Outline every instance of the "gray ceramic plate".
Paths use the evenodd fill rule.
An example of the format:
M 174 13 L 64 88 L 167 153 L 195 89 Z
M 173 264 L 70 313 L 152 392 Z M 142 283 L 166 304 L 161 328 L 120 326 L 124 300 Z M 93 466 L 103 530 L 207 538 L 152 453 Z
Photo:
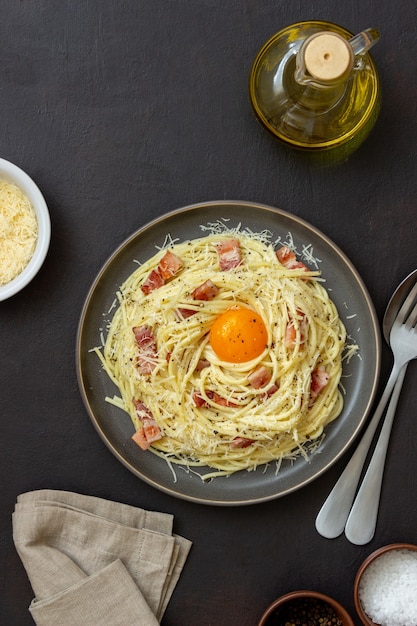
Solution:
M 154 487 L 179 498 L 214 505 L 242 505 L 265 501 L 280 497 L 306 485 L 322 474 L 341 457 L 358 435 L 368 415 L 376 392 L 380 366 L 381 352 L 379 325 L 370 297 L 358 273 L 340 249 L 322 233 L 306 222 L 286 212 L 263 205 L 236 201 L 219 201 L 189 206 L 168 214 L 148 224 L 136 232 L 117 248 L 101 270 L 91 288 L 82 311 L 77 338 L 77 373 L 81 394 L 88 413 L 97 431 L 110 450 L 129 470 Z M 320 261 L 319 266 L 327 288 L 350 335 L 360 348 L 360 358 L 354 357 L 345 365 L 343 383 L 346 391 L 344 409 L 338 419 L 327 427 L 323 443 L 308 461 L 300 457 L 294 462 L 285 462 L 277 475 L 274 467 L 260 468 L 255 472 L 241 471 L 229 477 L 219 477 L 208 483 L 203 483 L 200 477 L 179 467 L 173 473 L 165 461 L 149 452 L 144 453 L 130 440 L 134 430 L 129 416 L 105 401 L 105 396 L 112 396 L 118 391 L 102 369 L 98 358 L 90 349 L 101 344 L 101 334 L 118 288 L 137 266 L 136 261 L 144 261 L 156 253 L 158 247 L 163 245 L 167 235 L 178 241 L 205 236 L 202 226 L 219 222 L 230 228 L 240 227 L 254 232 L 271 231 L 273 241 L 287 242 L 290 235 L 299 253 L 306 247 Z

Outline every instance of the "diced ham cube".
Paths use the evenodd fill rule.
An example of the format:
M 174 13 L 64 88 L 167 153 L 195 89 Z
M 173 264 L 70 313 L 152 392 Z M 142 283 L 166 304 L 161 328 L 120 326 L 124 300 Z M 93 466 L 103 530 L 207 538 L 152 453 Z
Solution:
M 196 314 L 198 312 L 195 310 L 183 308 L 178 308 L 177 311 L 180 316 L 182 319 L 186 319 Z
M 236 239 L 227 239 L 229 240 L 222 241 L 216 244 L 216 248 L 218 253 L 220 266 L 221 271 L 227 271 L 235 268 L 240 265 L 242 261 L 239 241 Z
M 142 291 L 147 295 L 155 289 L 159 288 L 178 274 L 181 270 L 183 266 L 183 261 L 177 256 L 168 250 L 160 261 L 156 269 L 153 269 L 145 280 L 141 287 Z
M 293 250 L 292 250 L 287 246 L 283 246 L 276 251 L 276 255 L 280 263 L 288 269 L 304 269 L 305 271 L 309 271 L 309 268 L 302 262 L 297 260 L 296 255 Z
M 199 372 L 206 368 L 210 366 L 210 362 L 206 359 L 200 358 L 198 362 L 197 363 L 195 370 L 198 372 Z
M 237 406 L 236 404 L 222 397 L 218 394 L 215 392 L 210 392 L 206 394 L 217 404 L 221 406 L 229 407 L 233 407 Z
M 248 447 L 254 443 L 256 441 L 247 438 L 241 437 L 235 437 L 230 444 L 231 449 L 235 449 L 239 448 L 240 449 Z
M 327 385 L 330 378 L 329 374 L 325 370 L 324 366 L 320 365 L 313 371 L 311 375 L 310 398 L 310 403 L 314 402 L 314 401 L 322 390 Z
M 148 449 L 150 444 L 148 443 L 143 426 L 140 426 L 137 431 L 133 434 L 132 439 L 140 448 L 144 451 Z
M 295 347 L 297 335 L 294 320 L 290 317 L 289 321 L 286 327 L 286 331 L 284 339 L 284 344 L 288 349 L 292 349 Z M 300 337 L 300 341 L 301 345 L 305 340 L 307 331 L 307 326 L 308 322 L 305 313 L 298 309 L 297 310 L 297 314 L 299 327 Z
M 140 420 L 142 422 L 144 421 L 143 420 L 148 418 L 153 419 L 153 415 L 149 408 L 140 400 L 133 399 L 133 402 L 137 416 Z
M 219 288 L 209 279 L 199 286 L 193 291 L 192 295 L 195 300 L 209 301 L 213 299 L 217 296 L 219 292 Z
M 194 404 L 197 408 L 201 407 L 206 406 L 206 402 L 204 398 L 197 392 L 194 392 L 192 397 L 193 399 Z
M 265 366 L 262 365 L 248 375 L 248 380 L 252 387 L 256 389 L 263 387 L 270 382 L 272 375 L 271 371 Z
M 222 397 L 214 391 L 208 390 L 210 391 L 206 391 L 206 394 L 209 399 L 220 406 L 231 407 L 237 406 L 236 404 Z M 192 397 L 194 404 L 197 408 L 202 407 L 208 406 L 207 402 L 198 392 L 194 392 Z
M 159 426 L 156 421 L 157 420 L 147 418 L 143 420 L 143 427 L 148 445 L 162 438 L 162 434 Z
M 144 403 L 139 400 L 133 400 L 137 415 L 141 423 L 138 429 L 131 438 L 141 447 L 141 449 L 146 450 L 149 448 L 150 444 L 162 438 L 162 432 L 152 413 Z
M 288 349 L 294 348 L 296 341 L 296 330 L 293 321 L 287 323 L 285 335 L 284 339 L 284 343 L 285 347 L 290 348 Z
M 144 294 L 147 295 L 152 291 L 160 287 L 164 284 L 164 280 L 160 274 L 157 270 L 152 270 L 142 285 L 141 284 L 141 289 Z
M 169 281 L 172 278 L 179 273 L 183 266 L 183 261 L 177 256 L 168 250 L 160 261 L 158 266 L 159 272 L 165 282 Z
M 278 386 L 275 384 L 273 384 L 265 393 L 263 397 L 266 399 L 270 397 L 275 393 L 278 391 Z
M 193 290 L 192 296 L 194 300 L 209 301 L 216 297 L 220 289 L 209 279 Z M 177 310 L 180 316 L 184 319 L 186 319 L 196 314 L 198 311 L 192 309 L 182 308 L 178 308 Z
M 138 348 L 137 368 L 140 374 L 145 375 L 151 374 L 157 364 L 157 345 L 151 329 L 147 325 L 132 328 Z

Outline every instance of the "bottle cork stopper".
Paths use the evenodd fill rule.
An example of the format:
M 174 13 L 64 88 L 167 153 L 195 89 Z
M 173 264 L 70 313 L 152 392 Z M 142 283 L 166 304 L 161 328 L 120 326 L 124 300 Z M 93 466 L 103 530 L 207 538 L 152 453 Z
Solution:
M 349 73 L 353 65 L 353 51 L 347 40 L 336 34 L 325 32 L 313 36 L 306 44 L 304 55 L 304 60 L 306 69 L 309 74 L 318 81 L 329 82 L 336 81 L 342 78 Z

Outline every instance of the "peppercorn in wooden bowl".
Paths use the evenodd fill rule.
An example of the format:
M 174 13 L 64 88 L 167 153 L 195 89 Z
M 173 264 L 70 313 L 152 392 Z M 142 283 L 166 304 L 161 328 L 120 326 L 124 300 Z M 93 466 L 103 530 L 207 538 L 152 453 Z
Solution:
M 336 626 L 354 626 L 354 622 L 344 607 L 334 599 L 328 596 L 318 592 L 305 590 L 294 591 L 282 596 L 276 600 L 268 607 L 258 623 L 258 626 L 285 626 L 288 624 L 302 624 L 308 626 L 314 626 L 320 623 L 329 624 Z
M 356 576 L 354 586 L 354 601 L 357 612 L 364 626 L 401 626 L 405 624 L 417 624 L 417 546 L 413 544 L 397 543 L 384 546 L 369 555 L 361 565 Z

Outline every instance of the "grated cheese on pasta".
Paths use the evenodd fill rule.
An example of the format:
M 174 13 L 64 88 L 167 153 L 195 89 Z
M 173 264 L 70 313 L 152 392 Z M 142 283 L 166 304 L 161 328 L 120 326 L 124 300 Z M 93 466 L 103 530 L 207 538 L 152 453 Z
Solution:
M 118 306 L 107 330 L 107 337 L 102 348 L 94 349 L 108 375 L 118 388 L 121 395 L 105 400 L 129 413 L 136 431 L 141 427 L 134 399 L 143 402 L 158 424 L 163 436 L 152 444 L 150 451 L 174 464 L 190 467 L 207 467 L 213 469 L 201 477 L 205 480 L 244 469 L 250 471 L 271 462 L 281 463 L 284 458 L 294 459 L 298 453 L 306 457 L 311 445 L 319 445 L 326 425 L 339 416 L 343 406 L 343 397 L 339 387 L 342 370 L 342 354 L 345 348 L 346 331 L 334 304 L 321 284 L 319 270 L 287 269 L 279 262 L 273 245 L 252 234 L 233 232 L 240 245 L 242 264 L 230 271 L 220 271 L 216 246 L 219 241 L 230 236 L 230 231 L 218 231 L 211 225 L 215 232 L 201 238 L 173 244 L 171 249 L 184 263 L 183 271 L 172 280 L 145 295 L 141 288 L 150 271 L 157 267 L 164 252 L 159 252 L 136 269 L 126 280 L 117 293 Z M 261 315 L 268 330 L 268 342 L 262 354 L 249 361 L 229 364 L 217 356 L 209 342 L 210 329 L 217 317 L 237 304 L 252 309 Z M 135 327 L 151 328 L 156 343 L 155 366 L 148 375 L 138 371 L 138 349 L 133 331 Z M 310 403 L 312 372 L 322 366 L 329 375 L 329 381 L 314 402 Z M 196 302 L 192 296 L 194 289 L 209 279 L 220 289 L 214 299 Z M 259 388 L 251 385 L 250 376 L 261 364 L 270 372 L 270 380 Z M 286 331 L 289 324 L 295 329 L 294 346 L 285 346 Z M 236 437 L 251 441 L 247 447 L 232 447 Z M 196 314 L 183 318 L 179 310 L 194 309 Z M 205 401 L 202 405 L 194 402 L 195 394 Z M 222 401 L 211 398 L 210 392 L 215 392 Z M 200 361 L 208 363 L 208 367 L 198 368 Z M 304 315 L 309 323 L 303 326 Z

